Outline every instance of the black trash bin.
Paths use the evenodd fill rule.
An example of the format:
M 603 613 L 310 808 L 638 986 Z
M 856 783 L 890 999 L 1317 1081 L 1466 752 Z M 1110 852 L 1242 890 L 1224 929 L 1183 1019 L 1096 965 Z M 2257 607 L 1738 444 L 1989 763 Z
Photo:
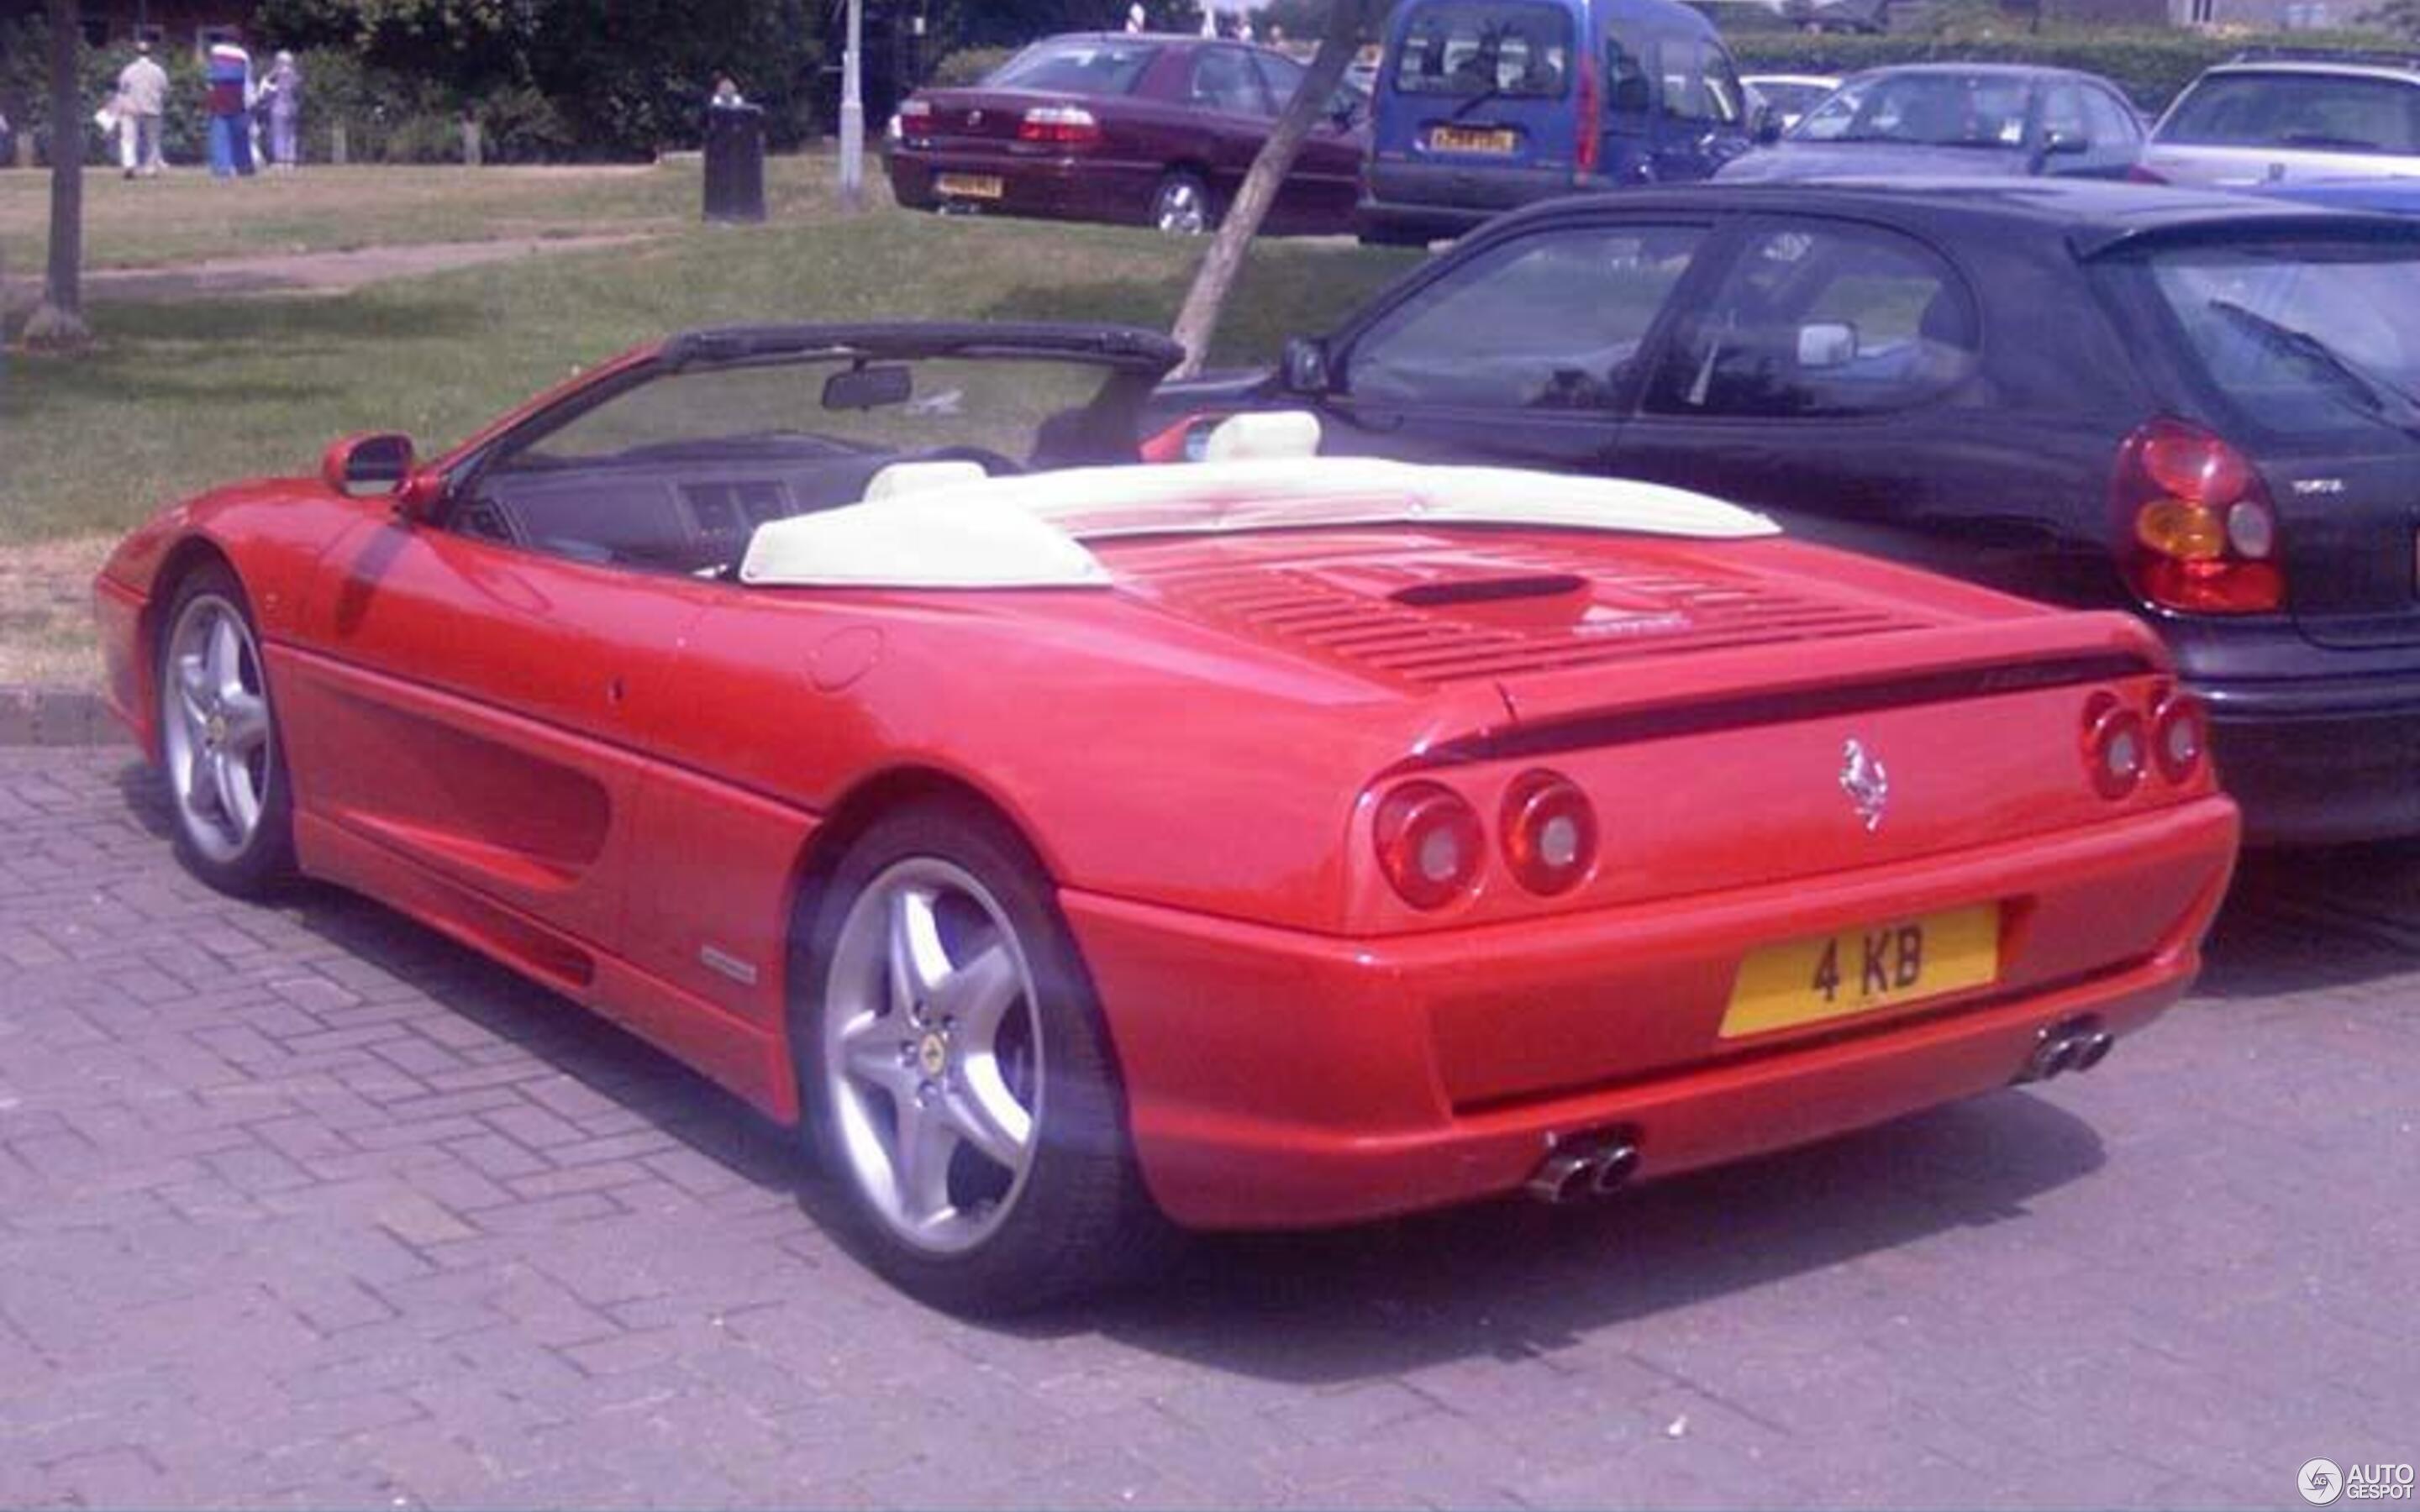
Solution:
M 753 104 L 714 105 L 708 109 L 704 148 L 704 218 L 708 221 L 758 222 L 765 220 L 763 110 Z

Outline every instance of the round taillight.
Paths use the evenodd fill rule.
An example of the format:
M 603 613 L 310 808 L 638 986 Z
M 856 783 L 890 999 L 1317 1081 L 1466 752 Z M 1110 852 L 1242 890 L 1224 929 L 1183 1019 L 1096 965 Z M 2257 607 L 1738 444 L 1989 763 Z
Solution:
M 1593 867 L 1597 851 L 1597 825 L 1592 804 L 1575 783 L 1555 772 L 1540 770 L 1523 774 L 1507 792 L 1501 816 L 1502 841 L 1506 861 L 1516 880 L 1530 892 L 1550 896 L 1562 893 L 1579 883 Z
M 1438 908 L 1467 892 L 1477 878 L 1484 846 L 1482 826 L 1476 811 L 1458 794 L 1435 782 L 1410 782 L 1390 791 L 1377 808 L 1373 834 L 1380 865 L 1392 887 L 1412 906 L 1425 910 Z
M 2219 439 L 2193 428 L 2175 425 L 2152 429 L 2144 439 L 2141 455 L 2145 471 L 2163 489 L 2186 501 L 2206 505 L 2224 505 L 2244 495 L 2254 476 L 2241 454 Z
M 2276 530 L 2274 517 L 2265 505 L 2256 501 L 2244 500 L 2230 506 L 2226 517 L 2226 536 L 2227 544 L 2239 556 L 2255 560 L 2266 559 L 2274 548 Z
M 2115 800 L 2126 797 L 2139 786 L 2150 759 L 2146 723 L 2141 713 L 2119 702 L 2115 695 L 2102 691 L 2086 702 L 2084 744 L 2084 758 L 2094 787 L 2104 798 Z
M 2224 556 L 2227 544 L 2227 530 L 2215 511 L 2179 498 L 2164 498 L 2144 505 L 2134 521 L 2137 541 L 2163 557 L 2188 562 L 2214 561 Z
M 2182 784 L 2193 779 L 2202 767 L 2208 753 L 2208 722 L 2196 699 L 2178 691 L 2160 702 L 2151 719 L 2151 757 L 2165 779 L 2174 784 Z

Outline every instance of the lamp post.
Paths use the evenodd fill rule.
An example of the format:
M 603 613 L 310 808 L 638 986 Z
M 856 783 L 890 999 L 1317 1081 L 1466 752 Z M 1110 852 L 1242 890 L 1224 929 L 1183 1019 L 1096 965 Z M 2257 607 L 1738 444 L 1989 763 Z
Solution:
M 847 0 L 840 120 L 839 199 L 843 211 L 854 214 L 861 209 L 863 201 L 862 159 L 864 137 L 864 116 L 861 88 L 862 0 Z

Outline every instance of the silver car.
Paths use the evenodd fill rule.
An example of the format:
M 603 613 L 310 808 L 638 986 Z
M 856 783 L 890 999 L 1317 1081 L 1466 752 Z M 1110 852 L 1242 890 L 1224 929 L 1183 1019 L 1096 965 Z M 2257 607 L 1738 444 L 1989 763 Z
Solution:
M 2181 184 L 2230 187 L 2315 179 L 2379 178 L 2420 175 L 2420 59 L 2393 54 L 2248 58 L 2211 68 L 2181 93 L 2158 122 L 2142 155 L 2135 177 Z

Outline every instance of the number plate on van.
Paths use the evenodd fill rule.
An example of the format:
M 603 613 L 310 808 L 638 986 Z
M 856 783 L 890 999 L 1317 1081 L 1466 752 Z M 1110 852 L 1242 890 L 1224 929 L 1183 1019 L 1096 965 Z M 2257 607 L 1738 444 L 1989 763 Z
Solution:
M 1426 143 L 1432 150 L 1509 156 L 1516 150 L 1517 135 L 1512 130 L 1500 128 L 1483 129 L 1441 125 L 1431 128 Z

